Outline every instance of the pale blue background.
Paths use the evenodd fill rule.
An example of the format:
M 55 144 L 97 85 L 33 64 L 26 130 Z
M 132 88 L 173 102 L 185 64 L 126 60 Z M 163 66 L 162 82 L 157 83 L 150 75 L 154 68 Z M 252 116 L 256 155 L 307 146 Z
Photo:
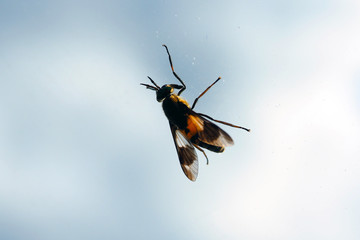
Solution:
M 356 0 L 261 1 L 49 1 L 1 0 L 0 5 L 0 239 L 20 240 L 77 239 L 256 239 L 360 239 L 360 2 Z M 187 180 L 180 168 L 167 121 L 155 99 L 155 93 L 139 85 L 149 75 L 160 85 L 177 82 L 171 73 L 163 43 L 167 44 L 172 54 L 175 68 L 189 88 L 182 94 L 192 103 L 193 99 L 220 75 L 223 79 L 198 102 L 197 110 L 219 119 L 251 128 L 251 133 L 223 126 L 234 139 L 236 144 L 222 154 L 208 153 L 210 166 L 199 153 L 200 170 L 197 182 Z

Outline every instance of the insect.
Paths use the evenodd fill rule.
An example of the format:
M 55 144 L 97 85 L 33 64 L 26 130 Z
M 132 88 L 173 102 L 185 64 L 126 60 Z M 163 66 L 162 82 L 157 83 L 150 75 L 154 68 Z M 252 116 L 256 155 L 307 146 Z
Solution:
M 193 109 L 200 98 L 215 84 L 222 78 L 220 77 L 214 82 L 197 97 L 191 107 L 186 100 L 179 96 L 186 89 L 186 85 L 184 83 L 174 70 L 171 57 L 168 49 L 166 45 L 163 45 L 167 52 L 172 72 L 175 77 L 181 84 L 167 84 L 160 87 L 148 76 L 149 79 L 153 85 L 140 83 L 148 89 L 156 91 L 156 98 L 158 102 L 162 102 L 163 110 L 169 121 L 171 131 L 178 156 L 182 169 L 185 174 L 190 180 L 195 181 L 198 174 L 198 160 L 195 148 L 203 153 L 208 163 L 209 161 L 203 148 L 215 152 L 220 153 L 224 151 L 225 147 L 233 145 L 234 143 L 231 137 L 223 130 L 213 123 L 214 122 L 245 130 L 249 132 L 251 130 L 246 128 L 215 119 L 205 114 L 195 112 Z M 177 94 L 174 93 L 174 89 L 179 90 Z

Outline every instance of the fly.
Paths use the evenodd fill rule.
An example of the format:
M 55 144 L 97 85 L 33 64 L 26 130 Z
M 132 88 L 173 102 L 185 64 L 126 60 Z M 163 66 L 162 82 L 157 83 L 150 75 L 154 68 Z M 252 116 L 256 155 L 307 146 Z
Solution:
M 217 120 L 205 114 L 195 112 L 193 109 L 200 98 L 215 84 L 222 78 L 220 77 L 215 81 L 196 98 L 191 106 L 180 95 L 187 87 L 174 70 L 171 57 L 168 49 L 166 45 L 163 45 L 167 52 L 172 72 L 181 85 L 175 84 L 167 84 L 160 87 L 149 77 L 148 77 L 153 85 L 140 83 L 148 89 L 156 91 L 156 98 L 158 102 L 162 102 L 163 111 L 168 119 L 175 146 L 182 169 L 185 174 L 190 180 L 195 181 L 198 174 L 198 160 L 195 148 L 202 152 L 207 160 L 208 165 L 208 159 L 204 150 L 205 149 L 215 152 L 220 153 L 224 151 L 225 147 L 233 145 L 234 143 L 231 137 L 223 130 L 213 123 L 214 122 L 245 130 L 250 132 L 250 129 L 228 123 L 223 121 Z M 174 93 L 174 89 L 179 90 L 177 94 Z

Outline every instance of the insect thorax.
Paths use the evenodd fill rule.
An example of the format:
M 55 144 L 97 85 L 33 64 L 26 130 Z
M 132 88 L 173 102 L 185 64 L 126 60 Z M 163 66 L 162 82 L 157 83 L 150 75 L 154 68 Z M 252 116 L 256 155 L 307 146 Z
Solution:
M 177 126 L 180 130 L 186 128 L 187 124 L 187 117 L 190 110 L 189 106 L 186 100 L 182 98 L 175 94 L 171 94 L 171 95 L 165 98 L 162 105 L 165 114 L 170 122 Z

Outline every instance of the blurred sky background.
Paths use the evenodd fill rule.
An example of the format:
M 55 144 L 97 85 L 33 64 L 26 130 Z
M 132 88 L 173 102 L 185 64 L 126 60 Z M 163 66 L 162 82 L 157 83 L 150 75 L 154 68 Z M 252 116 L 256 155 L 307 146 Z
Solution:
M 0 0 L 0 240 L 125 239 L 342 239 L 360 239 L 360 5 L 359 0 L 252 1 L 136 1 L 96 1 Z M 223 79 L 198 102 L 196 110 L 218 119 L 251 128 L 251 133 L 223 126 L 236 142 L 222 154 L 207 152 L 210 165 L 199 152 L 199 178 L 193 183 L 186 178 L 180 167 L 167 120 L 153 92 L 138 84 L 148 82 L 148 74 L 159 84 L 178 83 L 171 73 L 167 56 L 162 44 L 167 44 L 172 55 L 175 69 L 189 87 L 182 95 L 191 102 L 220 75 Z

